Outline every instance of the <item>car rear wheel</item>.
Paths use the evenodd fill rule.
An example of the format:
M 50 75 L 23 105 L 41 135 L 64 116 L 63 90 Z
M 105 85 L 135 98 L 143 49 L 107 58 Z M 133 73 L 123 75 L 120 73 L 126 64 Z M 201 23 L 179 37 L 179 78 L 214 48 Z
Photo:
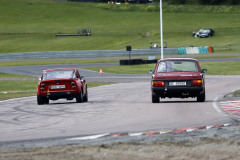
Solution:
M 159 103 L 160 101 L 159 97 L 155 95 L 152 95 L 152 103 Z
M 37 101 L 38 105 L 43 105 L 44 103 L 44 98 L 41 96 L 37 95 Z
M 81 92 L 77 95 L 76 100 L 77 103 L 82 103 L 83 101 L 83 94 L 81 89 Z
M 83 102 L 88 102 L 88 93 L 87 90 L 83 98 Z
M 205 100 L 205 90 L 204 93 L 203 93 L 198 96 L 197 97 L 197 102 L 204 102 Z
M 47 104 L 49 104 L 49 99 L 45 98 L 45 99 L 44 103 Z

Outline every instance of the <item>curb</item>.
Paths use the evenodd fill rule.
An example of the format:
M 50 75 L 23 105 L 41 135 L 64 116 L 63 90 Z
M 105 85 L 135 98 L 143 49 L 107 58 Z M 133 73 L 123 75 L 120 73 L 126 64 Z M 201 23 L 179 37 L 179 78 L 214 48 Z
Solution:
M 240 120 L 240 100 L 233 100 L 227 101 L 228 100 L 224 101 L 220 101 L 220 103 L 219 101 L 221 109 L 226 113 L 234 117 L 234 118 L 238 118 L 236 119 Z
M 153 131 L 142 133 L 129 133 L 125 132 L 119 133 L 108 133 L 96 135 L 85 136 L 72 138 L 67 139 L 65 139 L 70 141 L 73 140 L 92 140 L 101 138 L 106 137 L 110 137 L 114 138 L 114 137 L 131 136 L 129 137 L 138 136 L 154 135 L 161 134 L 172 133 L 176 134 L 188 132 L 198 131 L 202 130 L 206 130 L 215 128 L 219 128 L 231 126 L 239 126 L 240 124 L 240 123 L 235 123 L 231 124 L 227 123 L 228 124 L 216 125 L 209 126 L 195 127 L 191 127 L 187 128 L 177 129 L 170 131 Z

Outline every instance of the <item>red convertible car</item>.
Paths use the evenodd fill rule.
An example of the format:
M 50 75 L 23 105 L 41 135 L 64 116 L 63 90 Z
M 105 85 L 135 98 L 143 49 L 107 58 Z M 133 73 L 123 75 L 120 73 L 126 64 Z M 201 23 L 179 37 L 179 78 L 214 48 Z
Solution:
M 43 73 L 41 78 L 40 79 L 37 89 L 37 101 L 38 105 L 48 104 L 50 99 L 51 100 L 55 100 L 62 99 L 73 100 L 73 98 L 76 98 L 76 102 L 79 103 L 83 102 L 87 102 L 88 100 L 87 83 L 83 76 L 80 76 L 80 75 L 77 69 L 71 68 L 67 68 L 65 69 L 55 69 L 43 70 Z
M 159 60 L 156 65 L 155 70 L 151 70 L 150 73 L 152 73 L 151 92 L 152 90 L 152 103 L 158 103 L 160 102 L 160 98 L 184 98 L 193 97 L 191 98 L 197 97 L 197 101 L 200 102 L 204 102 L 205 100 L 205 78 L 204 73 L 208 72 L 207 71 L 206 69 L 201 70 L 200 66 L 197 60 L 196 59 L 186 58 L 168 58 L 170 59 Z

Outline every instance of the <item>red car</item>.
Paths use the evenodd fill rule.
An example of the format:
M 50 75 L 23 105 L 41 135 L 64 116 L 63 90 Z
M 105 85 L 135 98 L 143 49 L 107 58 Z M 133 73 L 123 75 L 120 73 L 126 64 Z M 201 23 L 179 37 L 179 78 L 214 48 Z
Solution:
M 55 100 L 62 99 L 73 100 L 73 98 L 76 98 L 76 102 L 79 103 L 83 102 L 87 102 L 88 100 L 87 83 L 83 76 L 80 76 L 80 75 L 77 69 L 72 68 L 66 69 L 55 69 L 43 70 L 43 73 L 41 78 L 40 79 L 37 90 L 37 101 L 38 105 L 48 104 L 50 99 L 51 100 Z
M 197 60 L 196 59 L 186 58 L 168 58 L 170 59 L 159 60 L 156 65 L 155 70 L 155 71 L 150 70 L 152 71 L 149 72 L 153 74 L 152 77 L 151 89 L 152 93 L 152 103 L 159 103 L 160 101 L 160 97 L 163 98 L 184 98 L 193 97 L 191 98 L 197 97 L 197 101 L 200 102 L 204 102 L 205 100 L 205 82 L 204 73 L 208 72 L 207 71 L 206 69 L 201 70 L 200 66 Z

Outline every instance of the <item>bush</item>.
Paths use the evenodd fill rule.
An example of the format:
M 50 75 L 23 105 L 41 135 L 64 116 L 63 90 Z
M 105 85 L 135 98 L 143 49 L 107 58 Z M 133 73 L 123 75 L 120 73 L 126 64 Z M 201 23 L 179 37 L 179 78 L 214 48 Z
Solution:
M 167 2 L 169 4 L 188 4 L 192 5 L 195 4 L 210 5 L 219 5 L 223 4 L 234 5 L 240 4 L 240 0 L 165 0 L 165 1 L 163 0 L 163 2 Z M 157 2 L 156 0 L 155 2 Z

